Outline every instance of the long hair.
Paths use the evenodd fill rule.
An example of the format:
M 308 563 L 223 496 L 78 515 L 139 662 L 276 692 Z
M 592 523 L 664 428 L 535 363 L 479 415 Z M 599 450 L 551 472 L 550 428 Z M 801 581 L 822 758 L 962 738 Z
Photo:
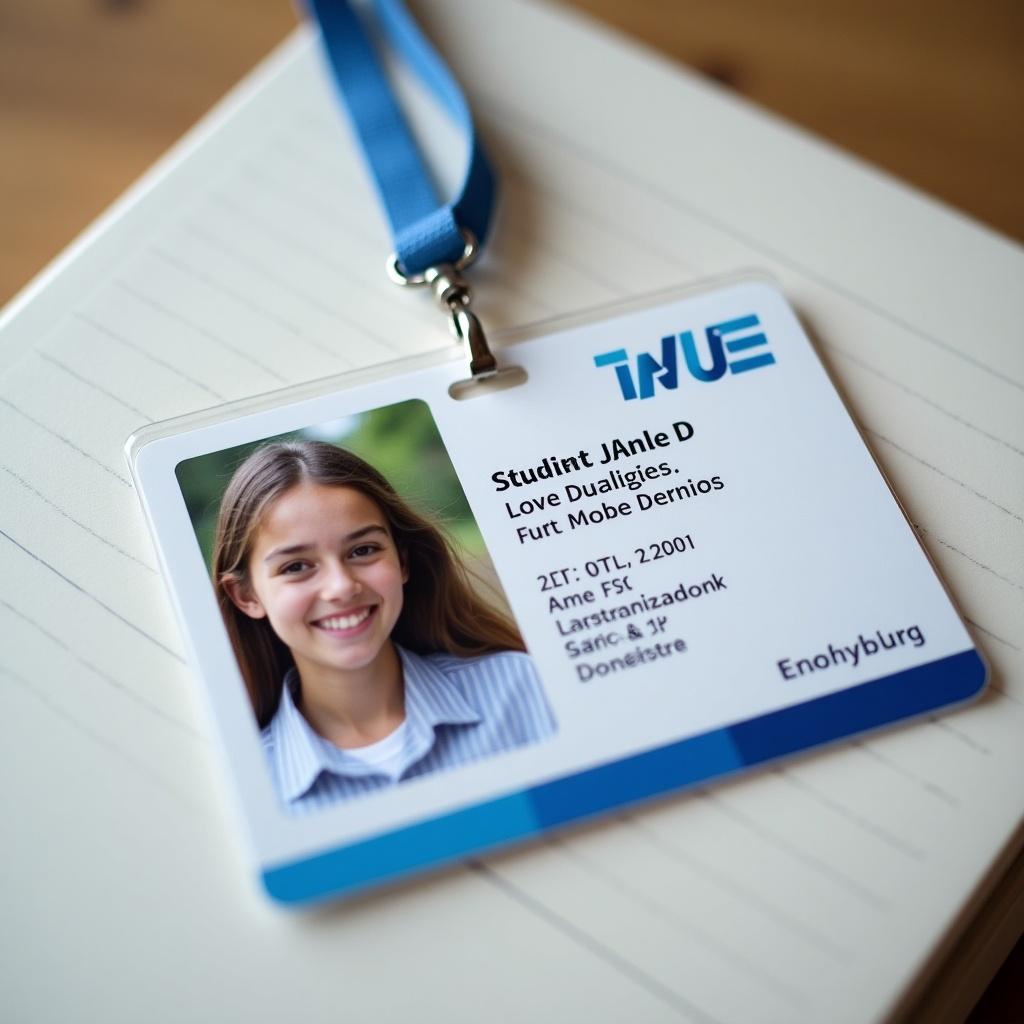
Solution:
M 249 585 L 249 559 L 260 524 L 275 500 L 302 481 L 357 489 L 375 503 L 383 513 L 408 577 L 403 593 L 403 607 L 391 635 L 398 644 L 420 654 L 440 652 L 466 657 L 507 650 L 524 650 L 522 639 L 512 620 L 475 593 L 467 570 L 447 538 L 436 526 L 410 508 L 376 469 L 349 451 L 319 440 L 270 443 L 254 452 L 235 470 L 221 502 L 217 524 L 212 573 L 220 609 L 260 727 L 266 726 L 277 709 L 286 672 L 295 665 L 290 650 L 275 634 L 267 618 L 252 619 L 235 605 L 223 584 L 226 580 Z

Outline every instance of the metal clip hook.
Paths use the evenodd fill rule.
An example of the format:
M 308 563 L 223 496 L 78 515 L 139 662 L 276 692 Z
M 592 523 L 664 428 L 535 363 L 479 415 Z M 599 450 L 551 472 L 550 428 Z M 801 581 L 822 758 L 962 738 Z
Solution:
M 473 311 L 467 307 L 451 308 L 449 325 L 452 333 L 458 341 L 465 343 L 469 349 L 471 375 L 475 379 L 483 378 L 495 374 L 498 369 L 497 363 L 489 347 L 482 325 Z
M 472 261 L 477 252 L 476 239 L 467 229 L 461 229 L 466 246 L 463 255 L 454 263 L 443 263 L 426 269 L 422 274 L 407 275 L 400 269 L 396 254 L 388 257 L 387 272 L 390 279 L 403 286 L 430 286 L 440 307 L 449 314 L 449 326 L 454 338 L 468 345 L 472 378 L 478 379 L 494 375 L 499 369 L 491 351 L 483 328 L 477 316 L 470 308 L 472 295 L 470 285 L 459 272 Z

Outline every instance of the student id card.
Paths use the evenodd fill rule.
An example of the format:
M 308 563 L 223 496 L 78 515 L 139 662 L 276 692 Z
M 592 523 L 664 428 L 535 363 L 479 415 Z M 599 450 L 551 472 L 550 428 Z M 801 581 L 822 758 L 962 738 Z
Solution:
M 345 895 L 584 819 L 968 700 L 983 688 L 987 671 L 961 619 L 829 379 L 796 316 L 773 283 L 749 278 L 554 324 L 502 348 L 502 362 L 524 371 L 518 385 L 462 394 L 463 358 L 448 351 L 147 429 L 129 442 L 129 458 L 195 668 L 210 707 L 227 776 L 262 883 L 274 899 L 292 904 Z

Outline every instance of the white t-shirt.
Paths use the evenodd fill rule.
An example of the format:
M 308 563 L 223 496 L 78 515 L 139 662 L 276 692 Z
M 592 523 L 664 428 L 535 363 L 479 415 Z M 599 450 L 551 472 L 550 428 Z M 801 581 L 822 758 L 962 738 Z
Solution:
M 346 758 L 359 762 L 393 779 L 397 779 L 407 765 L 404 754 L 407 730 L 407 718 L 394 731 L 376 742 L 357 748 L 344 748 L 343 752 Z

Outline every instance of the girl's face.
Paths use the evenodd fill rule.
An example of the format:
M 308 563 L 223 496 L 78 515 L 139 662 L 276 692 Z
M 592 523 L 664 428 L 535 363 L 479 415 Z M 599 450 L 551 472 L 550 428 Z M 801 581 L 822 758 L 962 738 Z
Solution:
M 307 679 L 307 673 L 352 672 L 372 667 L 388 644 L 403 605 L 403 585 L 408 578 L 386 520 L 378 505 L 359 490 L 304 481 L 282 494 L 265 513 L 257 532 L 249 561 L 249 585 L 225 584 L 234 603 L 252 618 L 267 618 L 276 635 L 290 648 L 301 676 Z

